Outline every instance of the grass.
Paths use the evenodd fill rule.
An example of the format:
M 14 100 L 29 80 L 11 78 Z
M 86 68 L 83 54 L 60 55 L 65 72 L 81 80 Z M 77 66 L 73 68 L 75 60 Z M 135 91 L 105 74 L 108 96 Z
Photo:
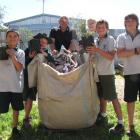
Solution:
M 109 124 L 101 127 L 94 126 L 89 128 L 82 129 L 70 131 L 55 130 L 51 130 L 44 127 L 40 122 L 39 116 L 37 108 L 37 104 L 34 104 L 32 112 L 33 121 L 32 124 L 32 128 L 28 129 L 23 129 L 22 126 L 22 122 L 24 115 L 24 111 L 21 111 L 20 116 L 20 121 L 19 125 L 21 128 L 21 129 L 23 136 L 20 138 L 12 138 L 11 135 L 11 123 L 12 115 L 11 108 L 9 112 L 9 113 L 1 115 L 0 116 L 0 140 L 16 140 L 14 139 L 21 140 L 140 140 L 140 114 L 139 110 L 140 108 L 140 104 L 138 101 L 136 104 L 135 117 L 136 131 L 138 135 L 134 136 L 135 137 L 130 138 L 125 134 L 122 136 L 115 136 L 111 135 L 108 133 L 108 129 L 115 123 L 116 123 L 116 119 L 115 117 L 113 108 L 111 103 L 108 103 L 108 114 Z M 122 107 L 125 124 L 125 128 L 127 129 L 127 115 L 125 103 L 122 103 Z
M 55 130 L 51 130 L 46 128 L 41 124 L 39 116 L 37 104 L 35 103 L 32 110 L 31 114 L 33 119 L 32 124 L 32 128 L 28 129 L 26 129 L 22 128 L 22 121 L 24 117 L 24 111 L 20 111 L 19 125 L 21 129 L 23 136 L 20 138 L 15 138 L 11 137 L 11 128 L 12 112 L 10 108 L 10 111 L 6 114 L 4 114 L 0 115 L 0 140 L 46 140 L 140 140 L 140 102 L 136 102 L 135 117 L 136 131 L 137 133 L 138 134 L 133 137 L 129 137 L 125 134 L 121 136 L 115 136 L 111 135 L 108 133 L 108 129 L 116 123 L 116 119 L 115 115 L 114 110 L 111 103 L 108 103 L 107 109 L 108 117 L 109 122 L 108 125 L 102 126 L 93 126 L 89 128 L 82 129 L 70 131 Z M 126 106 L 124 102 L 121 103 L 124 120 L 125 128 L 127 131 L 127 115 Z M 124 86 L 119 84 L 122 82 L 118 81 L 119 87 L 119 93 L 122 93 L 123 87 Z M 117 79 L 122 80 L 122 78 L 121 76 L 117 76 Z

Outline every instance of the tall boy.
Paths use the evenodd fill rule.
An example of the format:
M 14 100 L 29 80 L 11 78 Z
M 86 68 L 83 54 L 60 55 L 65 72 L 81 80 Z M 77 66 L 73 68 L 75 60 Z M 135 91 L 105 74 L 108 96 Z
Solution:
M 126 32 L 118 36 L 117 40 L 118 56 L 122 59 L 124 67 L 124 77 L 125 81 L 124 94 L 124 100 L 127 104 L 128 118 L 128 133 L 129 135 L 133 135 L 135 133 L 134 126 L 134 118 L 135 102 L 137 99 L 137 95 L 140 94 L 140 33 L 138 29 L 139 21 L 137 15 L 133 14 L 128 14 L 124 19 L 124 23 Z

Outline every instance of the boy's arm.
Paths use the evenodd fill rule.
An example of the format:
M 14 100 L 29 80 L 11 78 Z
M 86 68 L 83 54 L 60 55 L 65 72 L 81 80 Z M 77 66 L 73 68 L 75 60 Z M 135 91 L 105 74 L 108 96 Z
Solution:
M 135 49 L 129 49 L 131 50 L 126 49 L 126 45 L 124 36 L 120 35 L 121 36 L 118 36 L 116 43 L 117 52 L 117 56 L 121 58 L 130 57 L 134 55 L 135 55 Z
M 109 60 L 113 60 L 116 52 L 117 51 L 113 50 L 109 52 L 107 52 L 99 48 L 96 48 L 96 53 L 97 51 L 100 55 Z
M 109 49 L 105 50 L 104 50 L 98 47 L 96 47 L 96 45 L 92 47 L 88 48 L 87 47 L 88 52 L 93 54 L 96 53 L 100 54 L 101 56 L 111 61 L 113 60 L 116 52 L 115 45 L 115 40 L 112 38 L 110 38 L 108 42 L 107 47 Z
M 12 61 L 16 69 L 16 71 L 20 72 L 21 71 L 23 70 L 23 65 L 19 62 L 18 61 L 15 55 L 11 56 Z
M 134 55 L 135 55 L 135 49 L 127 50 L 124 48 L 119 48 L 118 47 L 117 52 L 118 57 L 122 57 L 122 58 L 126 57 L 130 57 Z
M 15 67 L 16 71 L 20 72 L 21 71 L 22 71 L 24 66 L 23 65 L 23 64 L 19 62 L 13 50 L 11 49 L 7 49 L 7 53 L 8 53 Z
M 88 53 L 93 54 L 98 53 L 105 58 L 109 60 L 113 60 L 116 52 L 117 51 L 113 50 L 109 52 L 108 52 L 96 47 L 96 46 L 92 47 L 88 47 L 86 50 Z

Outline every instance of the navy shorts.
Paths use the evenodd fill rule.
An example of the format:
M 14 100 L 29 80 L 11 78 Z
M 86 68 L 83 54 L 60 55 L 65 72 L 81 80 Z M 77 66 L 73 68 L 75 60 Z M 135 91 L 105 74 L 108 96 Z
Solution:
M 124 101 L 129 102 L 135 102 L 137 100 L 138 94 L 140 97 L 140 74 L 135 74 L 131 75 L 125 75 L 124 77 L 125 81 L 124 96 Z
M 24 108 L 23 104 L 23 100 L 22 93 L 18 93 L 6 92 L 0 92 L 0 113 L 6 113 L 9 111 L 9 107 L 10 103 L 11 105 L 13 109 L 13 110 L 18 111 L 23 109 Z

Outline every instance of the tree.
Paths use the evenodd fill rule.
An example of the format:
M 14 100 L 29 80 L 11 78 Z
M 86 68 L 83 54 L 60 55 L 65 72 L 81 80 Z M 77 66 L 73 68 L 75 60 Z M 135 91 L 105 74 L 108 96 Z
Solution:
M 26 49 L 28 45 L 28 41 L 32 38 L 33 34 L 32 31 L 27 28 L 19 28 L 19 30 L 18 30 L 21 36 L 20 47 L 21 49 L 25 50 Z
M 0 24 L 4 23 L 3 22 L 3 20 L 6 10 L 5 12 L 5 7 L 1 7 L 0 5 Z
M 3 26 L 2 22 L 3 24 L 3 20 L 5 13 L 5 7 L 1 7 L 0 5 L 0 46 L 4 45 L 6 41 L 5 40 L 5 33 L 7 30 L 8 29 L 4 26 Z
M 87 33 L 86 26 L 86 20 L 82 19 L 80 19 L 70 18 L 70 21 L 74 29 L 75 29 L 79 39 L 80 39 L 80 38 L 82 35 Z

